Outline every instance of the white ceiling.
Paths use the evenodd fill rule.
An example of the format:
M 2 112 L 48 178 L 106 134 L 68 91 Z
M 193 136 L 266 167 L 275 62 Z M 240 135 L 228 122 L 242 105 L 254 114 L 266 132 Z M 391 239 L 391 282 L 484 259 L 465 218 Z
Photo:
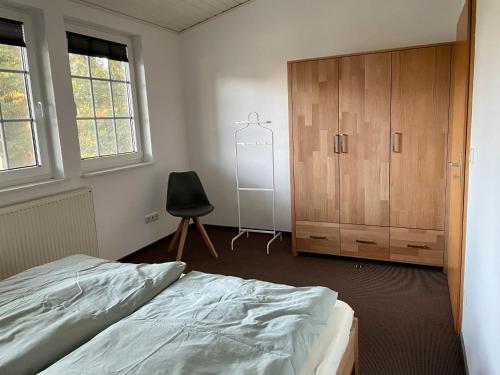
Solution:
M 251 0 L 72 0 L 74 1 L 95 7 L 115 13 L 127 16 L 174 31 L 179 32 L 183 31 L 195 25 L 217 16 L 235 7 L 242 5 Z

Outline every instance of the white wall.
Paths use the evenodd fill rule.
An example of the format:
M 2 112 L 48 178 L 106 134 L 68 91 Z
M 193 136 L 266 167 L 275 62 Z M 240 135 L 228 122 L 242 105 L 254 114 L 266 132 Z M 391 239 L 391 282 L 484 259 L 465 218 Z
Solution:
M 0 193 L 0 206 L 83 186 L 93 187 L 100 255 L 105 258 L 116 259 L 143 247 L 175 230 L 176 221 L 165 213 L 166 178 L 171 170 L 187 170 L 189 165 L 182 108 L 182 93 L 181 89 L 179 35 L 62 0 L 16 0 L 15 3 L 42 9 L 48 46 L 65 174 L 69 181 L 55 185 L 9 193 Z M 72 17 L 93 22 L 131 35 L 140 36 L 142 41 L 153 152 L 156 165 L 88 178 L 81 178 L 77 132 L 66 45 L 64 17 Z M 144 224 L 144 215 L 154 211 L 160 211 L 160 220 L 148 225 Z
M 191 167 L 199 172 L 216 210 L 207 220 L 214 224 L 237 225 L 234 169 L 233 122 L 245 119 L 250 111 L 259 111 L 264 118 L 273 120 L 277 141 L 277 221 L 279 229 L 290 230 L 290 201 L 287 94 L 287 60 L 450 41 L 454 40 L 457 21 L 463 0 L 386 0 L 382 1 L 364 0 L 256 0 L 221 17 L 181 34 L 181 46 L 183 53 L 185 113 L 190 151 Z M 252 210 L 259 216 L 259 208 Z M 253 202 L 254 207 L 261 207 Z
M 499 22 L 500 4 L 499 0 L 482 0 L 477 2 L 477 18 L 472 127 L 471 144 L 473 154 L 470 166 L 465 271 L 463 322 L 463 335 L 470 375 L 487 375 L 500 374 L 500 218 L 500 38 L 500 26 Z

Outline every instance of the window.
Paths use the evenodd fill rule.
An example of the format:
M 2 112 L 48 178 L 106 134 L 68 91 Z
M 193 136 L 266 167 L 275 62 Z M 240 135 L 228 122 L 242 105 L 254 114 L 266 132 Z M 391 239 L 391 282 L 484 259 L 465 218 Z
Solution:
M 25 28 L 29 28 L 29 18 L 25 15 L 7 11 L 5 12 L 14 19 L 0 18 L 0 187 L 19 182 L 29 182 L 41 176 L 49 176 L 47 151 L 44 133 L 42 115 L 37 118 L 33 99 L 37 97 L 37 103 L 41 110 L 42 104 L 37 86 L 29 62 L 34 61 L 31 49 Z
M 134 91 L 131 66 L 127 52 L 128 48 L 126 44 L 119 43 L 76 33 L 68 32 L 68 47 L 73 93 L 75 103 L 81 159 L 86 163 L 94 163 L 90 165 L 103 166 L 99 159 L 105 159 L 113 165 L 122 162 L 126 163 L 141 158 L 139 135 L 134 107 Z

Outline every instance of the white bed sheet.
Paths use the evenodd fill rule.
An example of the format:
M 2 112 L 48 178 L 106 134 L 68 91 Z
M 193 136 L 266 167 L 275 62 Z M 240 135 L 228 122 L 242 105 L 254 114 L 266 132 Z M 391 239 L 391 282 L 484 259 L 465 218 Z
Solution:
M 319 375 L 329 375 L 336 374 L 342 358 L 348 345 L 350 332 L 354 317 L 354 311 L 348 304 L 340 300 L 337 300 L 327 327 L 319 339 L 324 340 L 328 340 L 329 343 L 322 359 L 314 374 Z

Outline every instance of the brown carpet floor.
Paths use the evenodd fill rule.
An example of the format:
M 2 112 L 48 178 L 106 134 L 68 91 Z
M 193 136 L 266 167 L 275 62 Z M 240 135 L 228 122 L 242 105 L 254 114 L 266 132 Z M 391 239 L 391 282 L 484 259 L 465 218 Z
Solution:
M 270 236 L 253 234 L 248 238 L 243 237 L 237 240 L 235 252 L 230 251 L 230 241 L 236 233 L 234 229 L 215 227 L 206 228 L 220 256 L 217 260 L 211 257 L 198 232 L 191 225 L 183 259 L 191 270 L 250 278 L 297 286 L 319 285 L 328 287 L 340 293 L 338 298 L 350 304 L 359 320 L 360 333 L 359 338 L 360 369 L 362 375 L 465 375 L 464 362 L 459 338 L 454 333 L 446 276 L 438 269 L 378 262 L 312 255 L 290 256 L 291 236 L 284 236 L 283 241 L 273 243 L 270 256 L 266 256 L 265 245 Z M 152 263 L 175 260 L 175 252 L 167 253 L 169 238 L 128 257 L 123 261 Z M 364 267 L 356 268 L 357 263 Z

